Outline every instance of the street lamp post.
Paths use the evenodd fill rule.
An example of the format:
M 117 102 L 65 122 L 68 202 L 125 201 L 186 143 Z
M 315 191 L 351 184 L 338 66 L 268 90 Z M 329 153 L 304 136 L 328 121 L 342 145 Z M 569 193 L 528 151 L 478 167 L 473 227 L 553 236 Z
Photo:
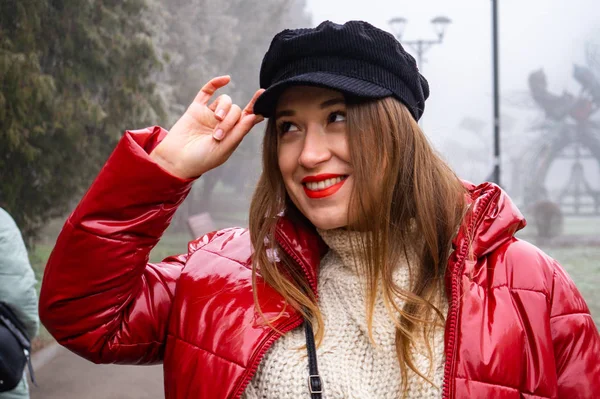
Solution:
M 422 72 L 423 68 L 424 59 L 423 57 L 425 52 L 435 45 L 442 43 L 447 27 L 451 22 L 450 18 L 443 16 L 439 16 L 432 19 L 431 22 L 438 38 L 434 40 L 430 39 L 404 40 L 402 38 L 407 21 L 407 18 L 399 17 L 392 18 L 389 22 L 392 32 L 399 42 L 410 47 L 416 52 L 417 58 L 417 66 Z M 423 128 L 423 119 L 421 119 L 418 124 Z
M 496 0 L 492 0 L 492 30 L 493 52 L 493 90 L 494 96 L 493 107 L 494 129 L 494 160 L 492 181 L 498 185 L 501 185 L 500 154 L 500 121 L 499 82 L 499 72 L 498 35 L 498 9 Z
M 424 53 L 434 45 L 442 43 L 447 26 L 451 23 L 450 19 L 444 16 L 439 16 L 432 19 L 431 22 L 437 35 L 437 39 L 402 40 L 403 33 L 407 22 L 407 18 L 398 17 L 392 18 L 389 22 L 393 34 L 402 44 L 411 47 L 415 52 L 417 56 L 417 63 L 419 68 L 422 69 L 424 60 L 423 57 Z

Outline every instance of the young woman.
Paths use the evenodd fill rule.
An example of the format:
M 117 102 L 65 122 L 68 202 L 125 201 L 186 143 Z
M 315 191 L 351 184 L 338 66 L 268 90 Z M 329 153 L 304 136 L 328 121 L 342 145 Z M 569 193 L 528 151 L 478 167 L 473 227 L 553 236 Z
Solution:
M 461 182 L 435 153 L 417 124 L 430 90 L 412 58 L 392 36 L 362 21 L 338 25 L 327 21 L 313 29 L 286 30 L 275 36 L 262 64 L 260 90 L 242 111 L 226 94 L 209 101 L 230 79 L 222 76 L 209 81 L 169 133 L 159 127 L 126 133 L 91 187 L 65 225 L 46 268 L 40 300 L 41 319 L 60 343 L 94 362 L 146 364 L 164 362 L 166 398 L 397 398 L 401 397 L 488 398 L 592 398 L 600 389 L 600 338 L 584 300 L 560 266 L 537 248 L 513 236 L 526 222 L 504 192 L 494 184 L 473 185 Z M 250 207 L 250 229 L 232 228 L 212 233 L 191 242 L 186 254 L 173 256 L 157 264 L 148 263 L 148 253 L 159 240 L 194 179 L 225 162 L 248 131 L 264 117 L 269 117 L 263 144 L 263 172 Z

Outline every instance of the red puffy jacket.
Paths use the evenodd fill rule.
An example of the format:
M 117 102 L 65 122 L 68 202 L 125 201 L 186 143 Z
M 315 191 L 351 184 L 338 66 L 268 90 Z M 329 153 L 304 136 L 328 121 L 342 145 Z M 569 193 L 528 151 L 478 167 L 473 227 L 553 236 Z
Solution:
M 171 257 L 158 264 L 147 263 L 150 250 L 159 240 L 175 211 L 192 184 L 167 174 L 147 156 L 165 132 L 158 128 L 126 133 L 90 189 L 66 223 L 46 267 L 40 299 L 40 316 L 45 325 L 61 344 L 93 362 L 141 364 L 164 362 L 165 394 L 167 398 L 240 398 L 263 356 L 280 334 L 262 324 L 255 310 L 251 284 L 251 246 L 247 230 L 236 228 L 212 233 L 190 243 L 187 254 Z M 600 391 L 600 337 L 582 297 L 561 267 L 537 248 L 513 236 L 525 223 L 517 209 L 497 186 L 487 184 L 469 188 L 472 209 L 455 241 L 447 272 L 447 292 L 449 304 L 445 337 L 444 398 L 597 398 Z M 293 225 L 282 218 L 277 235 L 280 245 L 297 261 L 316 290 L 319 260 L 327 248 L 310 227 Z M 261 287 L 262 307 L 268 317 L 278 315 L 284 306 L 281 296 L 266 285 Z M 287 306 L 285 316 L 278 319 L 275 327 L 284 333 L 301 325 L 301 317 Z

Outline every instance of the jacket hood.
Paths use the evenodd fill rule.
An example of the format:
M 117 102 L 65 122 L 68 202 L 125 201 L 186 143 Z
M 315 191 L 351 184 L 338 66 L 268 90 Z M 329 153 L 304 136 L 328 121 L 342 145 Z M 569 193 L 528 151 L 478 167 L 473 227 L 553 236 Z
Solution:
M 486 255 L 513 238 L 516 232 L 527 225 L 524 217 L 510 198 L 499 186 L 489 182 L 476 186 L 468 182 L 463 182 L 468 191 L 467 201 L 469 205 L 469 210 L 466 215 L 461 228 L 459 232 L 453 241 L 454 248 L 461 248 L 464 244 L 469 247 L 468 258 L 473 260 Z

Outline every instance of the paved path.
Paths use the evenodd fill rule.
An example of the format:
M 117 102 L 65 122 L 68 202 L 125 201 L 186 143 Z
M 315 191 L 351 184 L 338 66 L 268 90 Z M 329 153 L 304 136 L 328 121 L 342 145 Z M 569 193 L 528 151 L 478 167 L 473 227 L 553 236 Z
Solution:
M 87 361 L 61 347 L 54 350 L 51 357 L 35 370 L 38 387 L 31 386 L 31 399 L 164 399 L 162 366 L 131 366 L 109 365 L 96 365 Z

